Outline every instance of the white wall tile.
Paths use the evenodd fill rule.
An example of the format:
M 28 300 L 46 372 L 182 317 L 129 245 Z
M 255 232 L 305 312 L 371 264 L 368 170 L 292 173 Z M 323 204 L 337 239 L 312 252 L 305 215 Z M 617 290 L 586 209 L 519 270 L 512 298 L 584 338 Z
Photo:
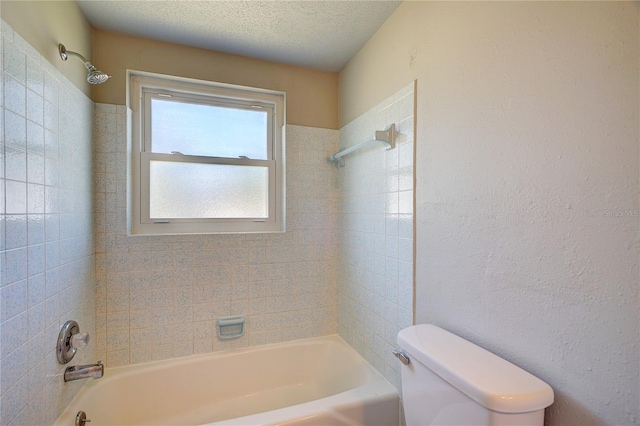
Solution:
M 27 228 L 27 215 L 7 215 L 5 223 L 5 249 L 9 250 L 26 246 L 28 237 Z
M 37 123 L 28 119 L 27 124 L 27 150 L 31 152 L 43 155 L 45 154 L 45 136 L 44 129 L 41 123 Z M 40 105 L 43 101 L 39 98 Z
M 9 145 L 5 146 L 5 178 L 11 180 L 25 182 L 27 179 L 27 155 L 25 150 Z
M 97 104 L 95 108 L 94 151 L 96 165 L 94 202 L 96 206 L 97 260 L 104 252 L 104 263 L 98 262 L 97 275 L 98 286 L 97 301 L 99 312 L 105 312 L 105 332 L 97 335 L 106 354 L 107 366 L 141 362 L 257 344 L 265 344 L 288 339 L 335 333 L 337 329 L 335 269 L 337 246 L 327 235 L 337 230 L 337 188 L 326 184 L 328 176 L 336 173 L 326 162 L 327 153 L 337 148 L 337 131 L 291 126 L 287 128 L 287 173 L 297 178 L 288 180 L 288 205 L 287 232 L 283 234 L 127 237 L 126 232 L 126 181 L 127 141 L 124 126 L 127 110 L 124 106 Z M 219 341 L 215 327 L 218 317 L 238 314 L 247 317 L 246 336 L 236 341 Z M 320 292 L 305 292 L 305 283 L 313 283 Z M 297 322 L 284 321 L 287 314 L 300 314 Z M 294 324 L 301 325 L 296 332 L 282 330 Z M 305 185 L 305 189 L 297 192 L 291 189 L 297 183 Z M 166 327 L 175 326 L 177 335 L 172 338 Z M 269 333 L 265 333 L 263 318 L 268 318 Z M 274 300 L 276 295 L 287 295 L 282 299 Z M 123 318 L 128 318 L 128 331 Z M 305 155 L 296 155 L 304 149 Z
M 339 250 L 338 321 L 338 333 L 347 341 L 399 390 L 400 379 L 396 361 L 390 354 L 391 345 L 395 345 L 396 332 L 410 324 L 413 319 L 413 154 L 413 83 L 339 130 L 340 147 L 351 146 L 366 139 L 376 130 L 380 130 L 392 123 L 396 123 L 399 143 L 394 150 L 386 151 L 381 148 L 361 151 L 352 154 L 347 158 L 345 167 L 339 169 L 340 213 L 340 227 L 342 234 Z
M 26 88 L 23 84 L 8 74 L 5 74 L 4 79 L 4 108 L 5 108 L 19 115 L 24 117 L 26 113 Z
M 13 44 L 13 42 L 5 38 L 3 45 L 3 63 L 4 71 L 20 82 L 24 83 L 26 80 L 26 57 L 25 53 Z
M 92 333 L 94 325 L 93 264 L 92 234 L 90 204 L 91 194 L 83 188 L 82 181 L 91 182 L 91 117 L 87 117 L 82 107 L 92 103 L 78 89 L 71 85 L 19 35 L 2 21 L 3 88 L 2 105 L 3 164 L 2 176 L 9 179 L 2 186 L 3 190 L 2 232 L 3 241 L 0 253 L 4 273 L 2 278 L 2 316 L 0 320 L 0 363 L 3 375 L 0 396 L 2 400 L 2 424 L 43 424 L 56 417 L 79 386 L 63 384 L 60 374 L 64 367 L 57 364 L 53 350 L 60 325 L 68 319 L 78 320 L 83 330 Z M 73 158 L 65 162 L 58 162 L 58 121 L 60 112 L 67 116 L 75 151 Z M 66 85 L 70 97 L 80 100 L 65 109 L 58 108 L 58 87 L 62 84 Z M 95 362 L 94 348 L 90 346 L 76 356 L 74 362 L 83 363 Z M 72 217 L 75 225 L 60 232 L 59 218 L 61 211 Z M 73 255 L 60 260 L 59 248 L 62 241 L 72 241 L 71 247 L 64 247 Z M 62 203 L 58 201 L 60 191 L 70 194 Z M 65 181 L 59 179 L 61 171 L 74 178 Z M 59 271 L 63 271 L 64 283 L 60 284 Z
M 78 354 L 79 362 L 94 362 L 100 355 L 108 367 L 333 333 L 338 330 L 385 375 L 399 371 L 385 359 L 390 337 L 412 318 L 412 257 L 413 222 L 412 217 L 412 146 L 413 116 L 404 113 L 414 92 L 406 88 L 339 132 L 344 147 L 370 137 L 373 131 L 396 119 L 401 132 L 399 148 L 389 152 L 363 151 L 365 163 L 352 156 L 340 171 L 325 158 L 338 149 L 338 131 L 287 126 L 288 230 L 285 234 L 127 237 L 126 228 L 127 107 L 96 104 L 92 129 L 91 102 L 3 21 L 2 74 L 3 133 L 6 141 L 3 174 L 7 176 L 5 198 L 8 216 L 2 220 L 3 297 L 0 337 L 3 343 L 0 358 L 3 367 L 26 356 L 33 367 L 30 371 L 2 369 L 4 374 L 15 374 L 2 383 L 2 424 L 52 422 L 78 387 L 59 382 L 61 368 L 47 342 L 55 340 L 60 324 L 72 316 L 95 337 L 87 350 Z M 247 336 L 234 341 L 219 341 L 215 331 L 216 318 L 237 313 L 247 315 Z M 338 262 L 338 253 L 345 253 L 345 262 Z M 90 212 L 92 198 L 97 213 Z M 95 278 L 93 268 L 95 231 Z
M 20 149 L 25 150 L 27 145 L 26 128 L 26 122 L 25 118 L 5 109 L 3 114 L 4 118 L 4 129 L 5 143 Z
M 35 92 L 31 90 L 26 90 L 26 118 L 39 125 L 43 125 L 44 115 L 44 105 L 42 96 Z

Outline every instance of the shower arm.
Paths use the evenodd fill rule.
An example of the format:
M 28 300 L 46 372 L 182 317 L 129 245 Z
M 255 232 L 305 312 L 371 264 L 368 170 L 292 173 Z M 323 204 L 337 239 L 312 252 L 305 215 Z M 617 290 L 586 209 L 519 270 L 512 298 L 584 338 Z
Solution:
M 84 57 L 80 54 L 72 51 L 68 51 L 63 44 L 59 44 L 58 48 L 60 56 L 62 60 L 67 61 L 69 55 L 77 57 L 84 65 L 88 72 L 87 78 L 87 82 L 91 84 L 100 84 L 104 83 L 111 77 L 105 73 L 99 70 Z
M 67 60 L 69 55 L 75 56 L 80 60 L 81 60 L 87 69 L 87 70 L 91 71 L 97 69 L 91 63 L 91 62 L 87 60 L 84 56 L 76 52 L 68 50 L 66 50 L 65 46 L 61 44 L 59 44 L 59 51 L 61 58 L 65 61 Z

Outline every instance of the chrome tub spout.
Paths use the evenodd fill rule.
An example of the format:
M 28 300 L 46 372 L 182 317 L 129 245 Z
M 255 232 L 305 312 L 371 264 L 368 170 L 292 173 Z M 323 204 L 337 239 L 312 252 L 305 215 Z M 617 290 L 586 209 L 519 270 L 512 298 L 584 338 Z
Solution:
M 64 382 L 72 381 L 80 379 L 88 378 L 92 378 L 97 379 L 102 377 L 104 373 L 104 367 L 101 361 L 98 361 L 98 363 L 94 364 L 78 366 L 71 366 L 66 369 L 64 373 Z

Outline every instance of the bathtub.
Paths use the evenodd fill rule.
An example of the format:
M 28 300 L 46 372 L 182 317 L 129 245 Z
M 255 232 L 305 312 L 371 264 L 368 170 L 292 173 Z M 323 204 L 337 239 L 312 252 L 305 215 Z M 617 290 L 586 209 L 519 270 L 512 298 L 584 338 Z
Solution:
M 107 369 L 102 379 L 89 379 L 57 420 L 54 426 L 72 426 L 79 411 L 83 410 L 91 421 L 87 426 L 124 425 L 274 425 L 306 426 L 371 425 L 390 426 L 399 424 L 399 397 L 396 390 L 337 335 L 243 349 Z

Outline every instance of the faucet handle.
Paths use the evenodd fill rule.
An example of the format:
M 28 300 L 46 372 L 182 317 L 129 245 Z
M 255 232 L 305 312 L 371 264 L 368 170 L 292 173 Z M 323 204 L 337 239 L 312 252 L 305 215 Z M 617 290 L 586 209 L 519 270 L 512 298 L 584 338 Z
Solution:
M 78 349 L 83 348 L 87 346 L 90 340 L 90 337 L 88 333 L 76 333 L 71 336 L 70 341 L 70 345 L 74 348 Z

